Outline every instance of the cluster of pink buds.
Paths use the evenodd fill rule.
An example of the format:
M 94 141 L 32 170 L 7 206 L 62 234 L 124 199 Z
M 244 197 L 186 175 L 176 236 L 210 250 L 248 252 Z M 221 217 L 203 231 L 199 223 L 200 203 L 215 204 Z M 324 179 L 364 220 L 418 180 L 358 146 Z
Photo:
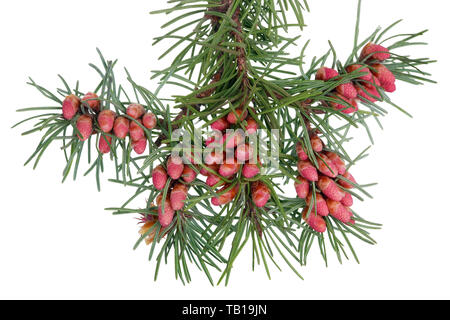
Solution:
M 350 65 L 345 68 L 347 73 L 357 72 L 362 74 L 360 77 L 352 81 L 341 84 L 337 86 L 335 92 L 332 93 L 332 97 L 336 98 L 340 101 L 345 101 L 346 104 L 339 102 L 330 102 L 331 107 L 346 114 L 350 114 L 358 111 L 358 100 L 368 101 L 373 102 L 382 100 L 379 90 L 382 89 L 387 92 L 393 93 L 396 89 L 395 83 L 396 79 L 394 75 L 382 62 L 390 58 L 390 54 L 388 49 L 380 45 L 369 43 L 362 50 L 360 58 L 360 64 L 356 64 Z M 316 74 L 316 80 L 328 81 L 339 79 L 340 76 L 337 70 L 325 67 L 321 67 Z
M 82 141 L 86 141 L 92 135 L 99 132 L 101 133 L 98 149 L 101 153 L 106 154 L 110 152 L 113 137 L 120 139 L 124 139 L 128 136 L 130 137 L 133 149 L 138 154 L 143 154 L 147 146 L 147 139 L 144 128 L 151 130 L 155 128 L 157 124 L 157 119 L 154 114 L 145 110 L 144 106 L 137 104 L 130 104 L 127 109 L 127 114 L 132 120 L 123 116 L 117 116 L 116 113 L 110 110 L 101 110 L 101 103 L 99 97 L 94 93 L 88 93 L 81 99 L 74 95 L 70 95 L 66 97 L 63 103 L 63 117 L 67 120 L 71 120 L 77 116 L 76 125 L 78 132 L 78 138 Z M 82 105 L 91 112 L 82 113 Z
M 295 185 L 296 192 L 298 197 L 306 200 L 307 205 L 304 209 L 303 214 L 303 218 L 310 227 L 317 232 L 323 233 L 327 230 L 326 221 L 322 218 L 330 215 L 343 223 L 354 224 L 353 214 L 350 208 L 353 204 L 353 198 L 349 191 L 356 185 L 356 181 L 348 171 L 344 162 L 336 153 L 324 150 L 324 145 L 321 139 L 316 135 L 311 138 L 311 146 L 316 155 L 318 165 L 317 169 L 313 164 L 305 151 L 304 142 L 298 142 L 296 149 L 299 159 L 298 166 L 299 176 Z M 315 193 L 311 183 L 315 183 Z

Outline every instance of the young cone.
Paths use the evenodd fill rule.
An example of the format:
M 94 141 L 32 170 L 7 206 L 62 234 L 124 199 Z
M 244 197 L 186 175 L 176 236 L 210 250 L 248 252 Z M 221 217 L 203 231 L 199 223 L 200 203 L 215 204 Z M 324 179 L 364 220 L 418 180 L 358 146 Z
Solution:
M 347 207 L 352 207 L 354 202 L 353 199 L 352 195 L 350 193 L 346 192 L 344 197 L 341 201 L 342 204 Z
M 260 169 L 258 165 L 256 164 L 246 163 L 243 168 L 242 172 L 244 177 L 248 179 L 249 179 L 253 178 L 259 174 L 260 174 Z
M 319 69 L 316 74 L 316 80 L 320 80 L 325 81 L 331 80 L 331 79 L 336 77 L 340 74 L 335 70 L 330 68 L 324 67 L 323 67 Z
M 363 67 L 363 66 L 358 64 L 354 64 L 347 67 L 346 70 L 348 73 L 352 73 L 357 71 L 363 74 L 357 79 L 370 82 L 372 79 L 373 76 L 368 67 Z
M 396 91 L 396 87 L 395 83 L 396 79 L 393 73 L 385 66 L 381 64 L 375 64 L 371 66 L 374 68 L 374 73 L 380 83 L 382 88 L 387 92 L 392 93 Z
M 311 211 L 308 218 L 307 214 L 309 210 L 307 206 L 302 212 L 302 216 L 305 222 L 315 231 L 320 233 L 324 233 L 327 229 L 326 223 L 324 219 L 321 216 L 315 215 L 315 213 Z
M 124 117 L 119 117 L 115 120 L 114 125 L 114 134 L 120 139 L 124 139 L 127 137 L 129 130 L 130 123 L 129 120 Z
M 100 102 L 98 95 L 94 93 L 90 92 L 89 92 L 82 98 L 82 102 L 83 102 L 89 106 L 93 111 L 97 113 L 100 112 L 101 105 Z
M 324 154 L 320 154 L 320 159 L 318 156 L 317 160 L 319 167 L 318 169 L 322 174 L 332 178 L 336 178 L 338 174 L 338 169 L 330 159 Z
M 348 182 L 343 180 L 344 179 L 339 179 L 338 183 L 342 186 L 347 189 L 351 189 L 355 187 L 353 186 L 357 184 L 356 181 L 352 175 L 347 171 L 342 175 L 345 179 L 346 179 L 351 182 L 351 183 Z
M 310 140 L 313 151 L 318 152 L 322 152 L 323 150 L 324 145 L 321 139 L 316 135 L 313 135 Z
M 317 214 L 324 217 L 329 215 L 329 209 L 327 205 L 326 201 L 322 195 L 318 192 L 316 192 L 315 197 L 315 203 L 314 200 L 313 195 L 311 192 L 306 199 L 306 202 L 307 206 L 312 208 L 313 212 L 317 212 Z
M 362 50 L 360 59 L 363 60 L 369 57 L 370 61 L 372 59 L 382 61 L 389 59 L 391 55 L 390 54 L 388 49 L 380 45 L 374 44 L 369 42 Z
M 136 141 L 132 141 L 132 145 L 133 149 L 136 153 L 136 154 L 140 155 L 144 153 L 147 147 L 147 139 L 144 137 L 143 137 Z
M 230 124 L 225 118 L 221 118 L 219 119 L 213 123 L 212 122 L 211 128 L 214 130 L 223 131 L 229 128 Z
M 143 125 L 141 120 L 137 120 L 137 122 L 133 121 L 130 122 L 129 133 L 130 137 L 133 142 L 136 142 L 140 140 L 145 137 L 145 133 L 141 126 L 139 124 Z
M 296 152 L 298 157 L 301 161 L 305 161 L 309 159 L 309 158 L 306 152 L 303 147 L 303 146 L 301 142 L 298 142 L 296 145 Z
M 183 170 L 182 176 L 183 180 L 187 183 L 191 183 L 192 182 L 196 179 L 197 175 L 196 171 L 189 166 L 187 165 L 186 164 Z
M 270 190 L 269 189 L 263 182 L 259 181 L 252 183 L 251 189 L 252 193 L 252 199 L 255 205 L 260 208 L 264 207 L 267 203 L 271 196 Z
M 339 85 L 336 89 L 336 91 L 341 95 L 347 99 L 351 100 L 356 98 L 358 94 L 357 95 L 357 91 L 355 87 L 352 83 L 346 83 Z
M 310 183 L 304 178 L 300 176 L 296 178 L 301 182 L 295 182 L 294 185 L 297 195 L 300 199 L 306 199 L 307 195 L 308 196 L 310 188 Z
M 214 186 L 218 187 L 223 185 L 224 183 L 222 179 L 219 176 L 212 174 L 207 177 L 206 184 L 210 187 L 214 187 Z
M 136 119 L 140 119 L 145 113 L 145 109 L 142 105 L 138 104 L 130 104 L 127 109 L 127 115 L 132 118 L 138 120 Z
M 239 189 L 238 185 L 225 192 L 224 191 L 228 189 L 229 189 L 230 185 L 226 184 L 222 189 L 218 191 L 219 197 L 214 197 L 211 201 L 214 206 L 220 206 L 225 205 L 231 202 L 236 196 L 239 190 Z
M 152 178 L 153 184 L 156 189 L 160 191 L 163 190 L 167 182 L 168 176 L 166 171 L 162 165 L 160 165 L 154 169 L 152 173 Z
M 77 96 L 73 95 L 68 95 L 63 102 L 62 108 L 63 116 L 66 120 L 70 120 L 74 118 L 74 117 L 78 112 L 80 108 L 80 100 Z
M 337 168 L 338 172 L 338 174 L 344 174 L 346 171 L 346 167 L 344 162 L 336 153 L 330 152 L 326 152 L 325 155 L 332 161 L 333 165 Z
M 330 211 L 330 214 L 335 218 L 344 223 L 350 223 L 350 222 L 352 218 L 352 213 L 349 208 L 345 207 L 341 202 L 335 201 L 331 199 L 327 199 L 327 205 Z
M 81 115 L 77 120 L 76 126 L 80 134 L 77 135 L 80 140 L 81 141 L 85 141 L 89 139 L 93 132 L 93 122 L 91 117 L 87 115 Z
M 173 188 L 170 194 L 170 202 L 172 209 L 176 211 L 180 210 L 184 207 L 185 203 L 184 203 L 186 199 L 188 194 L 188 190 L 187 186 L 181 183 L 177 183 Z
M 247 121 L 246 132 L 248 135 L 252 135 L 256 133 L 259 128 L 259 126 L 257 122 L 253 119 L 252 118 L 248 118 Z
M 227 117 L 227 121 L 231 124 L 235 124 L 242 121 L 247 118 L 248 114 L 248 111 L 243 111 L 243 109 L 237 109 L 235 110 L 230 112 Z
M 339 188 L 337 184 L 334 181 L 327 177 L 323 176 L 321 176 L 319 180 L 318 185 L 323 194 L 332 200 L 339 201 L 340 201 L 344 198 L 345 194 L 345 192 Z
M 154 129 L 156 127 L 157 123 L 157 119 L 155 115 L 153 113 L 149 112 L 142 117 L 142 123 L 144 127 L 150 130 Z
M 318 181 L 318 174 L 317 170 L 312 164 L 310 161 L 299 161 L 297 167 L 298 165 L 298 171 L 302 177 L 303 177 L 309 181 L 313 182 Z
M 166 199 L 165 203 L 164 204 L 164 211 L 162 211 L 162 203 L 158 208 L 158 219 L 160 223 L 163 228 L 167 228 L 172 222 L 174 218 L 175 211 L 174 210 L 171 206 L 169 199 Z
M 170 156 L 167 162 L 167 172 L 170 177 L 174 180 L 178 180 L 181 176 L 183 172 L 184 168 L 184 166 L 182 158 L 178 156 Z
M 110 110 L 103 110 L 98 116 L 97 121 L 101 130 L 106 133 L 110 133 L 113 129 L 114 127 L 114 123 L 116 116 L 115 112 L 114 112 Z
M 105 135 L 101 135 L 99 139 L 99 151 L 103 154 L 108 154 L 111 150 L 112 141 L 112 137 L 110 136 Z

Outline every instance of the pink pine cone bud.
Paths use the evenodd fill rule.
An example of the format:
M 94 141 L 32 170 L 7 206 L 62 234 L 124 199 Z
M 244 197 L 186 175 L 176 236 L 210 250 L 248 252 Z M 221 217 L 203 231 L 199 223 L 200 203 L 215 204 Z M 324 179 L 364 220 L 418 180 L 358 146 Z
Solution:
M 214 130 L 223 131 L 229 128 L 230 124 L 227 120 L 226 118 L 222 118 L 215 121 L 215 122 L 211 124 L 211 128 Z
M 315 203 L 313 203 L 314 199 L 313 198 L 313 194 L 311 193 L 307 196 L 306 201 L 307 206 L 312 208 L 312 211 L 315 213 L 317 209 L 317 214 L 324 217 L 329 215 L 329 210 L 326 201 L 322 195 L 318 192 L 316 192 L 315 197 Z
M 312 164 L 310 161 L 299 161 L 298 164 L 298 171 L 302 177 L 303 177 L 309 181 L 318 181 L 318 174 L 317 170 Z
M 187 165 L 186 164 L 183 170 L 182 176 L 183 180 L 187 183 L 191 183 L 192 182 L 196 179 L 197 175 L 196 171 L 194 169 Z
M 212 171 L 217 172 L 218 172 L 219 168 L 219 165 L 215 164 L 211 165 L 205 165 L 205 167 L 206 167 Z M 202 167 L 200 171 L 200 174 L 204 176 L 208 176 L 212 174 L 211 172 L 206 169 L 207 168 Z
M 220 165 L 219 172 L 220 175 L 226 178 L 228 178 L 238 173 L 241 166 L 242 165 L 235 160 L 237 159 L 228 159 L 225 164 Z
M 176 155 L 172 156 L 171 155 L 167 161 L 167 172 L 170 177 L 174 180 L 178 180 L 181 176 L 185 167 L 183 163 L 183 159 L 180 157 Z
M 269 189 L 263 182 L 259 181 L 252 183 L 251 189 L 252 193 L 252 199 L 255 205 L 260 208 L 265 207 L 267 203 L 271 196 L 270 190 Z
M 132 141 L 132 145 L 133 149 L 136 153 L 136 154 L 140 155 L 144 153 L 147 147 L 147 141 L 146 137 L 143 137 L 136 141 Z
M 81 115 L 77 120 L 76 126 L 80 134 L 77 135 L 80 140 L 81 141 L 85 141 L 89 139 L 93 132 L 93 122 L 91 117 L 87 115 Z
M 137 120 L 137 122 L 133 121 L 130 122 L 129 132 L 131 140 L 135 142 L 140 140 L 145 137 L 145 133 L 143 128 L 138 124 L 141 124 L 142 126 L 142 122 L 141 120 Z
M 374 73 L 377 78 L 380 82 L 382 88 L 387 92 L 391 93 L 396 91 L 396 87 L 395 83 L 396 79 L 393 73 L 385 66 L 381 64 L 375 64 L 371 66 L 374 68 Z
M 223 180 L 218 176 L 213 174 L 210 174 L 207 179 L 206 182 L 206 184 L 210 187 L 218 186 L 216 187 L 218 187 L 224 184 Z
M 350 209 L 345 206 L 341 203 L 340 202 L 329 199 L 327 199 L 327 204 L 331 215 L 338 220 L 344 223 L 350 223 L 351 219 L 353 215 Z
M 306 152 L 303 147 L 303 146 L 301 142 L 298 142 L 296 146 L 296 152 L 298 157 L 301 161 L 305 161 L 309 159 L 309 158 Z
M 364 86 L 364 88 L 359 87 L 357 88 L 358 96 L 361 98 L 363 98 L 371 102 L 381 101 L 381 96 L 377 89 L 374 88 L 376 87 L 369 88 Z
M 338 169 L 330 159 L 324 154 L 320 154 L 320 157 L 317 158 L 317 160 L 319 167 L 318 169 L 322 174 L 327 176 L 333 178 L 337 177 L 338 173 Z
M 127 109 L 127 115 L 132 118 L 138 120 L 136 119 L 140 119 L 145 113 L 145 109 L 142 105 L 138 104 L 130 104 Z
M 346 70 L 348 73 L 352 73 L 358 71 L 358 72 L 363 74 L 358 79 L 371 82 L 373 76 L 368 67 L 362 67 L 364 66 L 357 64 L 354 65 L 351 65 L 346 68 Z
M 330 152 L 326 152 L 325 154 L 332 162 L 337 169 L 338 170 L 338 174 L 344 174 L 346 171 L 346 166 L 344 162 L 336 153 Z
M 214 151 L 205 156 L 205 164 L 208 165 L 220 164 L 223 163 L 224 159 L 224 155 L 223 152 L 218 152 Z
M 164 213 L 162 210 L 162 205 L 163 204 L 159 205 L 158 212 L 158 219 L 162 227 L 165 228 L 169 226 L 172 222 L 174 218 L 175 211 L 174 210 L 171 206 L 169 199 L 166 199 L 164 205 Z
M 157 124 L 157 120 L 156 115 L 150 112 L 147 112 L 142 118 L 142 123 L 144 127 L 150 130 L 151 130 L 155 128 Z
M 341 201 L 342 204 L 347 207 L 352 207 L 354 202 L 353 199 L 352 195 L 350 193 L 346 192 L 344 197 Z
M 228 133 L 224 134 L 220 142 L 221 144 L 225 146 L 226 149 L 232 149 L 245 142 L 245 138 L 244 134 L 240 131 L 236 131 L 232 133 Z
M 313 151 L 317 152 L 321 152 L 323 149 L 324 145 L 321 139 L 316 135 L 315 135 L 311 137 L 310 140 Z
M 297 195 L 300 199 L 306 199 L 307 195 L 308 196 L 310 188 L 310 184 L 307 180 L 300 176 L 296 178 L 301 182 L 295 182 L 294 185 Z
M 101 130 L 106 133 L 110 133 L 114 127 L 114 123 L 116 116 L 115 112 L 114 112 L 110 110 L 103 110 L 98 116 L 97 121 Z
M 336 77 L 340 74 L 335 70 L 330 68 L 324 67 L 323 67 L 319 69 L 316 74 L 316 80 L 320 80 L 325 81 L 331 80 L 331 79 Z
M 323 176 L 321 176 L 319 180 L 318 185 L 323 194 L 332 200 L 339 201 L 340 201 L 344 198 L 345 194 L 345 192 L 339 188 L 337 184 L 334 181 L 327 177 Z
M 239 186 L 237 185 L 225 192 L 225 190 L 229 189 L 230 185 L 226 184 L 222 189 L 218 191 L 219 197 L 214 197 L 211 201 L 214 206 L 220 206 L 225 205 L 231 202 L 236 196 L 239 190 Z
M 253 159 L 254 153 L 254 149 L 251 145 L 247 144 L 241 144 L 236 148 L 235 155 L 237 160 L 241 162 L 249 161 L 249 160 Z
M 244 110 L 240 108 L 230 112 L 227 117 L 227 121 L 231 124 L 235 124 L 239 122 L 241 122 L 246 119 L 248 115 L 248 111 L 247 110 L 243 111 Z
M 83 102 L 89 106 L 92 110 L 98 113 L 99 112 L 100 112 L 101 107 L 99 98 L 97 94 L 90 92 L 89 92 L 82 98 L 82 102 Z
M 168 176 L 166 171 L 162 165 L 160 165 L 154 169 L 152 173 L 152 178 L 153 184 L 156 189 L 160 191 L 164 189 L 167 182 Z
M 114 133 L 119 139 L 123 139 L 127 137 L 129 130 L 130 124 L 129 120 L 124 117 L 119 117 L 115 120 L 114 125 Z
M 80 108 L 80 100 L 77 96 L 73 95 L 68 95 L 63 102 L 62 108 L 63 116 L 66 120 L 70 120 L 74 118 L 74 117 L 78 112 Z
M 185 201 L 187 198 L 188 193 L 188 189 L 185 185 L 181 183 L 177 183 L 173 188 L 170 194 L 170 203 L 173 210 L 177 211 L 183 209 L 184 205 L 185 205 Z
M 347 171 L 341 175 L 348 180 L 353 183 L 354 184 L 352 184 L 348 182 L 343 180 L 339 180 L 338 183 L 342 186 L 347 189 L 351 189 L 355 187 L 353 186 L 357 184 L 356 181 L 352 175 Z
M 110 136 L 105 135 L 101 135 L 99 139 L 99 151 L 103 154 L 108 154 L 111 150 L 112 141 L 112 137 Z
M 352 83 L 346 83 L 339 85 L 336 89 L 337 92 L 344 97 L 350 100 L 353 99 L 355 99 L 357 96 L 357 91 L 355 87 Z
M 361 60 L 363 60 L 368 57 L 375 60 L 383 61 L 390 58 L 390 54 L 388 49 L 380 45 L 375 44 L 371 43 L 369 43 L 362 49 L 361 56 Z
M 336 97 L 339 100 L 345 101 L 348 104 L 344 104 L 340 102 L 338 103 L 334 102 L 330 102 L 331 106 L 336 110 L 343 112 L 345 114 L 349 114 L 358 111 L 358 105 L 356 100 L 350 100 L 339 94 L 337 94 Z M 346 105 L 349 104 L 350 106 Z
M 246 132 L 248 135 L 252 135 L 256 133 L 259 128 L 259 126 L 257 122 L 253 119 L 252 118 L 248 118 L 247 121 Z
M 242 173 L 245 178 L 249 179 L 253 178 L 259 174 L 260 174 L 260 169 L 258 165 L 256 164 L 255 164 L 248 163 L 244 165 Z
M 307 214 L 309 210 L 307 206 L 303 211 L 302 216 L 305 221 L 313 230 L 317 232 L 322 233 L 326 232 L 327 228 L 325 220 L 320 216 L 316 215 L 315 214 L 315 213 L 311 211 L 308 218 Z

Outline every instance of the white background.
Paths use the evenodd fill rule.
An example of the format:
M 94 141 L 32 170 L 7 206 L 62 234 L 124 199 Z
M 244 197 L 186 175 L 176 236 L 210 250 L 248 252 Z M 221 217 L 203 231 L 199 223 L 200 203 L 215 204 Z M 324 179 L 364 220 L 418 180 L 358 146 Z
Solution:
M 87 67 L 88 62 L 97 61 L 95 49 L 98 45 L 109 58 L 119 58 L 121 66 L 127 66 L 138 81 L 151 89 L 155 88 L 155 82 L 150 80 L 150 71 L 168 64 L 169 60 L 158 62 L 157 58 L 166 45 L 151 48 L 151 39 L 161 33 L 158 27 L 168 20 L 164 15 L 150 16 L 149 11 L 166 7 L 165 1 L 91 1 L 31 1 L 0 1 L 0 102 L 3 112 L 1 119 L 0 179 L 1 184 L 0 231 L 0 298 L 55 298 L 216 299 L 411 298 L 449 298 L 450 277 L 449 236 L 450 215 L 449 202 L 450 183 L 448 122 L 450 111 L 448 100 L 449 78 L 448 56 L 449 4 L 445 1 L 387 0 L 363 1 L 362 34 L 366 35 L 379 25 L 385 26 L 400 18 L 406 19 L 396 30 L 408 32 L 430 29 L 425 39 L 431 46 L 413 49 L 412 56 L 431 56 L 440 62 L 427 68 L 440 84 L 417 87 L 401 84 L 393 99 L 415 116 L 412 120 L 394 110 L 383 120 L 384 131 L 373 127 L 376 144 L 372 147 L 371 156 L 354 169 L 355 175 L 363 182 L 380 182 L 371 191 L 376 198 L 357 205 L 365 217 L 384 223 L 384 229 L 373 234 L 380 244 L 373 247 L 357 244 L 361 265 L 351 261 L 340 266 L 334 258 L 327 269 L 316 254 L 310 257 L 309 265 L 300 270 L 306 281 L 299 281 L 286 266 L 282 273 L 273 269 L 272 280 L 268 280 L 262 267 L 252 273 L 250 253 L 245 251 L 236 263 L 229 287 L 212 288 L 200 273 L 194 272 L 194 283 L 185 287 L 174 279 L 172 266 L 164 267 L 157 282 L 153 282 L 153 267 L 147 260 L 147 248 L 131 251 L 137 236 L 136 220 L 129 216 L 115 217 L 104 211 L 104 207 L 120 205 L 132 191 L 104 183 L 102 193 L 97 193 L 93 177 L 82 178 L 76 182 L 60 183 L 64 159 L 55 147 L 43 159 L 37 171 L 22 165 L 37 142 L 39 137 L 20 137 L 20 130 L 10 130 L 11 125 L 23 116 L 14 112 L 16 108 L 45 105 L 46 101 L 36 92 L 25 84 L 28 75 L 51 89 L 59 84 L 56 76 L 59 72 L 73 82 L 80 78 L 87 91 L 97 80 L 96 75 Z M 356 1 L 310 1 L 312 12 L 306 16 L 308 26 L 299 45 L 312 38 L 309 55 L 324 53 L 328 40 L 332 40 L 341 56 L 346 58 L 352 45 Z M 359 148 L 369 143 L 361 130 L 355 142 Z

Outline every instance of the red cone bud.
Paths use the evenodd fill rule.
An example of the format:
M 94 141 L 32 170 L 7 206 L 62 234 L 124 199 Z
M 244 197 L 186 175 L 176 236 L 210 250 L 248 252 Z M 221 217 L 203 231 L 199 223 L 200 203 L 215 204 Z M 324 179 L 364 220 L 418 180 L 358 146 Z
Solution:
M 298 170 L 301 176 L 310 181 L 318 181 L 318 173 L 316 168 L 312 165 L 310 161 L 299 161 L 298 164 Z
M 100 100 L 97 99 L 99 98 L 97 94 L 90 92 L 89 91 L 82 99 L 82 101 L 86 104 L 94 111 L 98 113 L 99 111 L 100 113 Z
M 351 189 L 355 186 L 343 180 L 339 180 L 338 183 L 342 186 L 347 189 Z M 347 171 L 342 176 L 353 183 L 354 184 L 356 184 L 356 181 L 352 175 Z
M 78 113 L 80 106 L 80 100 L 77 96 L 73 95 L 69 95 L 64 100 L 62 108 L 63 116 L 66 120 L 70 120 L 74 118 L 74 116 Z
M 322 195 L 318 192 L 316 192 L 315 197 L 315 202 L 314 204 L 313 194 L 309 193 L 306 199 L 306 202 L 307 206 L 312 208 L 313 212 L 316 212 L 316 207 L 317 209 L 317 214 L 321 216 L 328 216 L 329 212 L 329 210 L 326 201 Z
M 346 68 L 346 70 L 348 73 L 352 73 L 357 71 L 363 74 L 357 79 L 360 79 L 366 81 L 371 81 L 373 76 L 372 75 L 369 69 L 370 68 L 364 67 L 364 69 L 362 65 L 354 64 L 356 65 L 351 65 Z
M 311 137 L 311 143 L 312 149 L 316 152 L 321 152 L 323 149 L 324 145 L 321 139 L 316 135 L 315 135 Z
M 248 144 L 240 144 L 236 149 L 235 156 L 236 154 L 236 159 L 241 162 L 249 161 L 249 160 L 253 159 L 254 154 L 254 150 L 253 147 Z
M 207 165 L 222 164 L 224 160 L 224 157 L 223 152 L 218 152 L 214 151 L 205 156 L 205 164 Z
M 355 99 L 357 96 L 357 91 L 355 87 L 352 83 L 346 83 L 339 85 L 336 89 L 337 92 L 344 97 L 351 100 L 351 99 Z
M 261 208 L 265 206 L 270 198 L 271 194 L 269 189 L 263 182 L 259 181 L 252 183 L 251 189 L 252 193 L 252 199 L 256 206 Z
M 147 141 L 146 137 L 143 137 L 136 141 L 132 141 L 132 146 L 134 151 L 139 155 L 143 154 L 145 151 L 147 147 Z
M 135 121 L 131 121 L 130 124 L 129 132 L 131 140 L 134 141 L 138 141 L 143 138 L 145 137 L 145 133 L 141 126 L 139 124 L 143 125 L 141 120 L 137 120 L 138 122 L 137 124 Z
M 235 160 L 237 159 L 232 159 L 234 160 L 229 160 L 225 163 L 221 165 L 220 164 L 219 173 L 220 175 L 226 178 L 228 178 L 238 173 L 241 166 L 242 165 Z
M 140 119 L 145 113 L 145 109 L 142 105 L 138 104 L 130 104 L 127 109 L 127 115 L 134 119 Z
M 120 139 L 124 139 L 128 135 L 130 123 L 129 120 L 123 117 L 119 117 L 115 120 L 114 125 L 114 134 Z
M 243 109 L 240 109 L 240 108 L 230 112 L 227 117 L 227 121 L 231 124 L 235 124 L 239 122 L 241 122 L 246 119 L 248 115 L 248 111 L 243 111 Z
M 327 204 L 330 211 L 330 214 L 335 218 L 342 222 L 346 223 L 350 223 L 352 216 L 353 216 L 351 210 L 340 203 L 340 202 L 329 199 L 326 200 Z
M 381 64 L 375 64 L 371 66 L 375 69 L 374 73 L 377 78 L 380 82 L 381 83 L 381 87 L 386 91 L 391 93 L 395 91 L 396 91 L 396 87 L 395 83 L 396 79 L 394 75 L 388 68 Z
M 78 119 L 76 125 L 79 132 L 78 137 L 81 141 L 86 141 L 92 135 L 93 131 L 93 122 L 91 117 L 87 115 L 81 115 Z
M 339 94 L 338 93 L 336 98 L 339 100 L 342 100 L 351 105 L 349 106 L 347 105 L 342 103 L 330 102 L 331 106 L 336 110 L 338 110 L 346 114 L 354 113 L 355 112 L 359 110 L 358 105 L 356 100 L 350 100 Z
M 327 229 L 326 223 L 324 219 L 320 216 L 316 215 L 312 210 L 307 218 L 307 214 L 309 210 L 307 206 L 302 212 L 302 216 L 305 222 L 315 231 L 320 233 L 324 233 Z
M 146 128 L 150 130 L 154 129 L 156 127 L 157 123 L 157 119 L 155 115 L 153 113 L 149 112 L 142 117 L 142 123 L 144 126 Z
M 253 178 L 259 174 L 260 174 L 260 168 L 257 166 L 259 165 L 253 164 L 248 163 L 244 165 L 242 173 L 245 178 L 249 179 Z
M 99 151 L 103 154 L 108 154 L 111 150 L 112 141 L 112 137 L 104 135 L 101 135 L 99 139 Z
M 182 158 L 178 156 L 170 156 L 167 162 L 167 172 L 170 177 L 174 180 L 178 180 L 181 176 L 183 172 L 184 168 L 184 166 Z
M 152 178 L 154 187 L 158 190 L 160 190 L 160 191 L 164 189 L 167 182 L 168 177 L 166 171 L 162 165 L 160 165 L 154 169 L 152 173 Z
M 196 171 L 189 166 L 187 165 L 185 165 L 182 175 L 183 180 L 187 183 L 191 183 L 192 182 L 196 179 L 197 175 Z
M 219 168 L 219 165 L 213 164 L 215 165 L 208 165 L 204 166 L 215 172 L 218 172 Z M 211 171 L 205 170 L 207 169 L 202 167 L 200 171 L 200 174 L 204 176 L 208 176 L 212 174 L 212 173 L 209 172 Z
M 327 177 L 323 176 L 321 176 L 319 180 L 318 185 L 323 194 L 327 196 L 329 198 L 336 201 L 340 201 L 344 198 L 345 194 L 345 192 L 339 188 L 337 184 L 334 181 Z
M 184 207 L 185 203 L 184 203 L 187 197 L 188 193 L 188 189 L 185 185 L 181 183 L 177 183 L 173 188 L 170 195 L 170 202 L 172 209 L 176 211 L 180 210 Z
M 219 119 L 213 123 L 212 122 L 211 128 L 214 130 L 223 131 L 229 128 L 230 124 L 225 118 L 220 118 L 222 119 Z
M 388 49 L 380 45 L 375 44 L 371 43 L 368 43 L 363 49 L 361 53 L 361 60 L 363 60 L 368 57 L 375 60 L 383 61 L 390 58 L 390 54 Z
M 220 206 L 225 205 L 231 202 L 236 196 L 239 190 L 239 186 L 237 185 L 230 190 L 229 190 L 224 193 L 223 192 L 228 189 L 229 189 L 230 185 L 226 184 L 222 189 L 218 191 L 219 197 L 214 197 L 211 201 L 214 206 Z
M 329 68 L 325 67 L 321 67 L 317 72 L 316 76 L 316 80 L 328 81 L 329 80 L 333 78 L 338 76 L 339 74 L 336 70 Z
M 210 174 L 207 179 L 206 182 L 206 183 L 209 187 L 213 187 L 217 185 L 217 187 L 218 187 L 224 184 L 223 180 L 218 176 L 213 174 Z
M 159 206 L 158 211 L 158 219 L 162 227 L 165 228 L 169 226 L 172 222 L 174 218 L 175 211 L 174 210 L 171 206 L 169 198 L 168 200 L 167 198 L 164 204 L 164 213 L 162 210 L 162 205 Z
M 97 120 L 99 125 L 99 126 L 102 131 L 106 133 L 110 133 L 114 127 L 114 123 L 116 115 L 114 111 L 109 110 L 105 110 L 99 113 Z
M 241 144 L 245 142 L 245 138 L 241 131 L 235 131 L 234 133 L 230 134 L 228 133 L 223 135 L 222 140 L 221 138 L 221 143 L 223 146 L 224 144 L 226 149 L 231 149 L 236 147 Z
M 326 152 L 325 154 L 332 162 L 337 169 L 338 170 L 338 174 L 344 174 L 346 171 L 346 167 L 344 162 L 336 153 L 330 152 Z
M 307 195 L 308 196 L 310 188 L 310 182 L 300 176 L 296 178 L 301 182 L 295 182 L 294 185 L 297 195 L 300 199 L 306 199 Z
M 305 161 L 309 159 L 309 158 L 306 152 L 303 147 L 302 143 L 300 142 L 298 142 L 296 146 L 296 151 L 297 155 L 301 161 Z
M 255 134 L 259 128 L 259 126 L 257 122 L 253 119 L 252 118 L 248 118 L 247 120 L 246 133 L 249 135 Z
M 353 199 L 352 195 L 350 193 L 346 192 L 344 197 L 341 201 L 342 204 L 347 207 L 352 207 L 354 202 Z
M 319 166 L 318 170 L 323 174 L 329 177 L 333 178 L 337 177 L 338 173 L 338 169 L 330 159 L 324 154 L 320 154 L 320 159 L 318 156 L 317 161 Z
M 371 102 L 381 101 L 381 96 L 377 90 L 373 86 L 371 89 L 366 87 L 364 88 L 357 87 L 358 96 L 361 98 L 363 98 Z

